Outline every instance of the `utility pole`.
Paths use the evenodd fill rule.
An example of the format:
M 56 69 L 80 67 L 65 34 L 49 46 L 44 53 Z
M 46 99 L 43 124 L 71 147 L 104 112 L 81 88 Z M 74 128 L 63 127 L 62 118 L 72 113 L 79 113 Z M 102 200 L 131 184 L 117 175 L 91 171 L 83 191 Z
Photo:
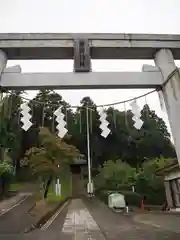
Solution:
M 87 147 L 88 163 L 88 179 L 87 192 L 89 193 L 93 193 L 93 186 L 91 174 L 91 164 L 90 149 L 90 144 L 89 129 L 89 116 L 88 107 L 86 107 L 86 119 L 87 135 Z

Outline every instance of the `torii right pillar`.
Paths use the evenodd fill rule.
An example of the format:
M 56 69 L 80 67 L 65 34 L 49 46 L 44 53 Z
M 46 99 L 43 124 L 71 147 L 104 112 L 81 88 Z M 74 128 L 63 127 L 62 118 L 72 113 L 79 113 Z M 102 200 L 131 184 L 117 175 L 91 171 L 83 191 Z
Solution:
M 161 49 L 155 54 L 155 58 L 154 60 L 156 65 L 160 70 L 162 74 L 164 84 L 162 90 L 165 102 L 169 120 L 174 141 L 177 156 L 179 164 L 180 166 L 180 74 L 178 69 L 175 64 L 172 52 L 168 49 Z

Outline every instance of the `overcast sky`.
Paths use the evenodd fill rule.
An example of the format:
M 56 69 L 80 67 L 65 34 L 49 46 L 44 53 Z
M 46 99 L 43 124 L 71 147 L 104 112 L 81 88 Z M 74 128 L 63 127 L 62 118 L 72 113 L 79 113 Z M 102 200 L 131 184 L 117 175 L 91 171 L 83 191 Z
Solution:
M 155 33 L 180 34 L 180 16 L 179 12 L 180 6 L 180 0 L 125 0 L 93 0 L 89 1 L 85 0 L 26 0 L 0 0 L 0 32 L 4 33 L 13 32 L 55 32 L 59 33 L 64 32 L 89 32 L 130 33 Z M 83 90 L 69 91 L 60 91 L 60 93 L 66 101 L 73 105 L 78 105 L 81 98 L 88 95 L 94 100 L 96 104 L 104 104 L 123 100 L 137 96 L 150 90 L 95 90 L 87 91 Z M 72 71 L 72 61 L 8 61 L 8 67 L 16 64 L 20 64 L 22 68 L 23 72 L 62 71 Z M 126 61 L 93 61 L 93 71 L 141 71 L 141 67 L 145 63 L 153 64 L 153 61 Z M 155 93 L 147 97 L 147 103 L 162 117 L 167 121 L 167 116 L 161 110 L 157 94 Z M 142 106 L 145 102 L 144 98 L 138 102 Z M 29 97 L 35 96 L 33 92 L 28 92 Z M 180 61 L 175 63 L 180 67 Z M 123 105 L 118 107 L 123 110 Z

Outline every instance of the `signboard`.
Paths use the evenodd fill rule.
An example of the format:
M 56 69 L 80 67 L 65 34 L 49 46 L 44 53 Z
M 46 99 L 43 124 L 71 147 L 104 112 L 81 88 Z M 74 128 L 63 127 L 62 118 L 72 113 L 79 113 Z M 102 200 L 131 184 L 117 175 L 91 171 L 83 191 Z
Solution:
M 61 196 L 61 185 L 59 181 L 59 179 L 57 179 L 57 183 L 55 184 L 55 188 L 56 196 Z

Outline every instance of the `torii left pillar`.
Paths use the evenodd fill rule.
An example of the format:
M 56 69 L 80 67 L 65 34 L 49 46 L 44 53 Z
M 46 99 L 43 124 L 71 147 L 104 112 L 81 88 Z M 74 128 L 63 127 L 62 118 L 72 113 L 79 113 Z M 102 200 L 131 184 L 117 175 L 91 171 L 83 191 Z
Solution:
M 5 52 L 0 49 L 0 80 L 1 78 L 2 73 L 6 66 L 7 62 L 7 56 Z M 2 97 L 3 92 L 1 88 L 0 89 L 0 102 Z
M 159 67 L 160 70 L 162 74 L 164 84 L 162 88 L 162 90 L 165 102 L 169 120 L 173 136 L 176 152 L 179 164 L 180 166 L 180 74 L 178 69 L 175 64 L 172 52 L 168 49 L 161 49 L 156 53 L 155 58 L 155 63 L 157 67 Z
M 7 61 L 7 57 L 5 52 L 1 50 L 0 51 L 0 79 L 2 74 L 2 73 L 5 67 L 6 67 Z M 4 152 L 3 148 L 0 147 L 0 161 L 2 161 L 4 157 Z M 2 93 L 2 89 L 0 89 L 0 100 L 1 102 L 3 91 Z M 2 136 L 0 136 L 0 137 L 4 137 Z
M 2 74 L 2 73 L 6 66 L 7 62 L 7 56 L 5 52 L 0 49 L 0 79 Z M 2 91 L 2 89 L 0 89 L 0 94 Z

